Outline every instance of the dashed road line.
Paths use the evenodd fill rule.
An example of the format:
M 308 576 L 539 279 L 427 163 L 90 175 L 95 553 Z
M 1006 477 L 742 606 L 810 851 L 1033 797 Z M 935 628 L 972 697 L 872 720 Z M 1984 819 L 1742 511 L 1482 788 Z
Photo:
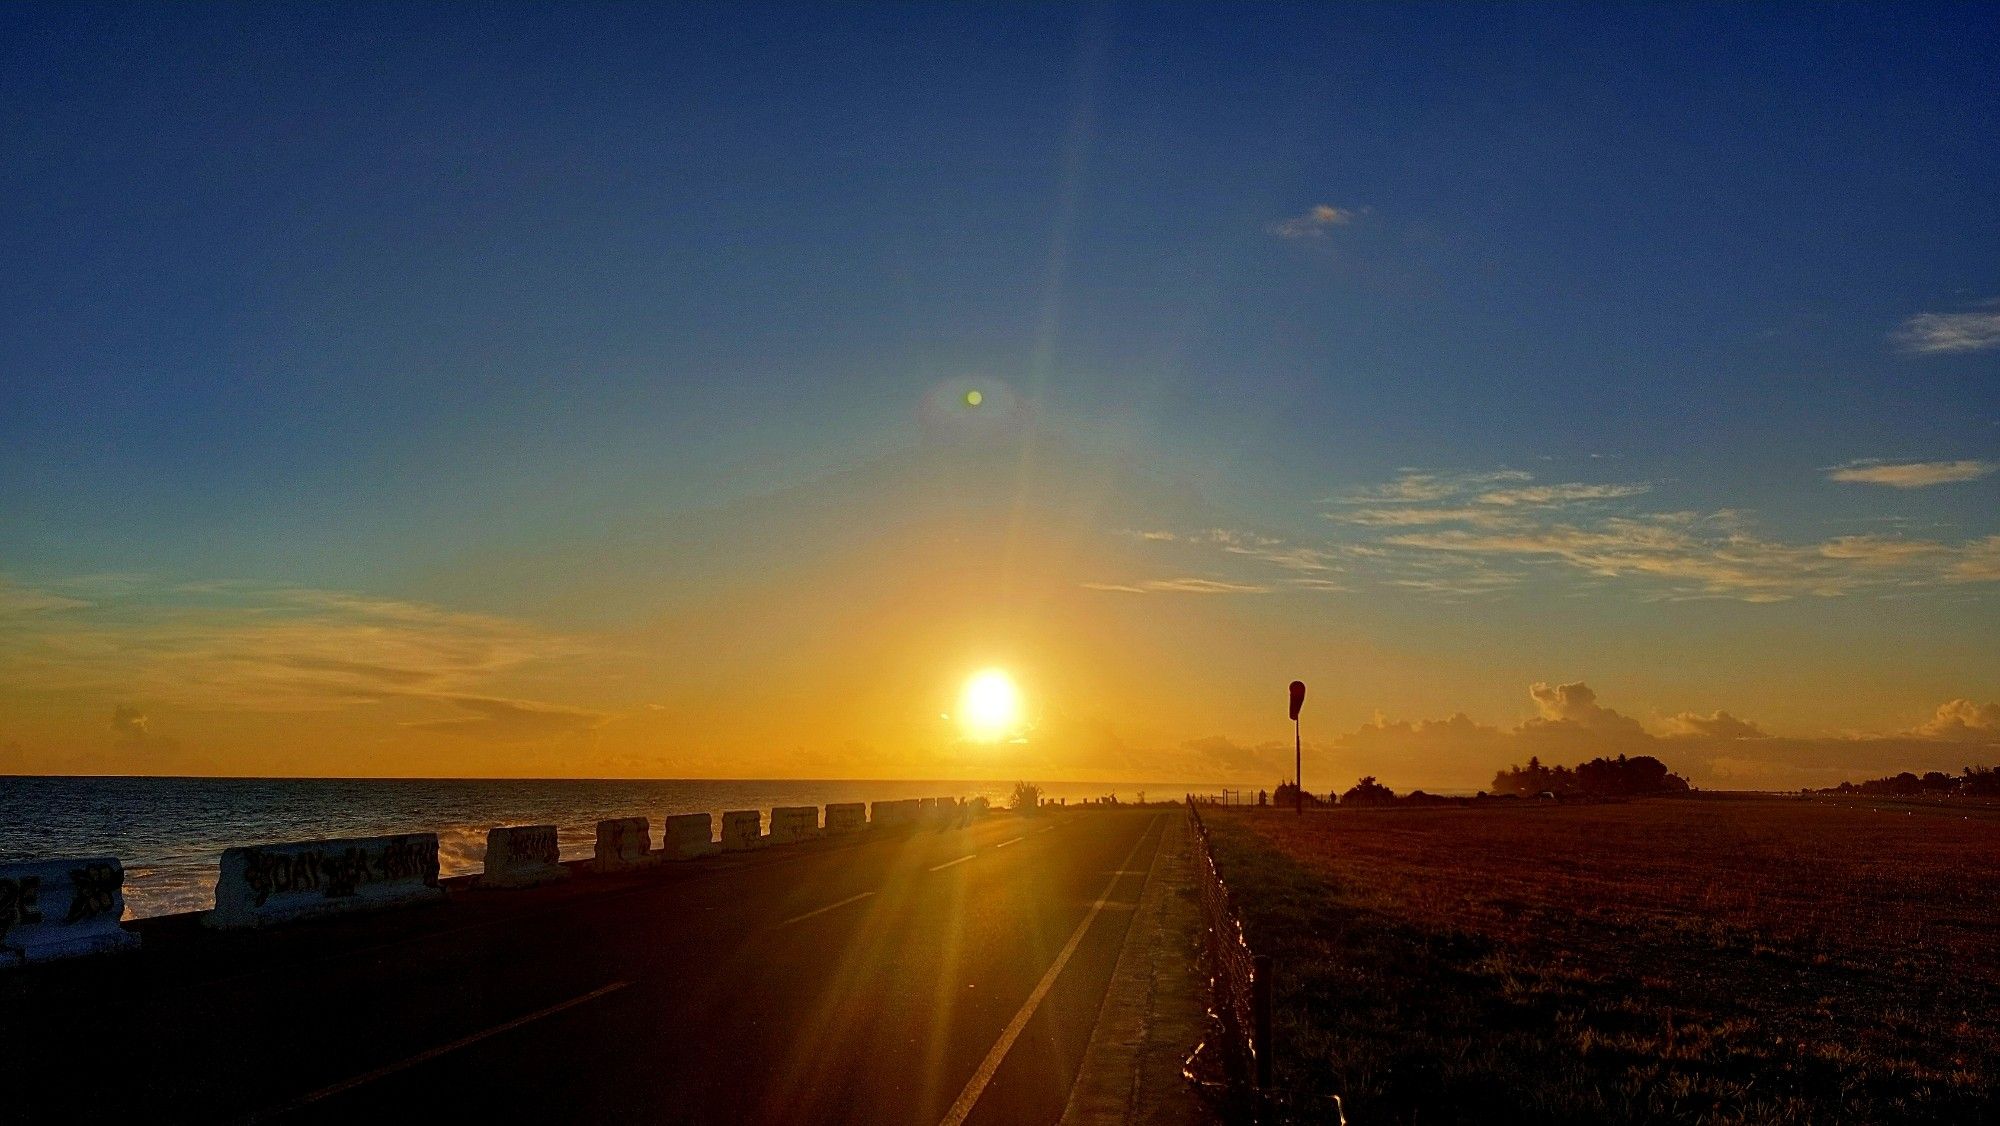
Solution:
M 295 1111 L 366 1084 L 424 1063 L 470 1045 L 588 1002 L 629 986 L 630 982 L 619 981 L 608 984 L 590 992 L 469 1035 L 379 1068 L 300 1096 L 280 1106 L 247 1117 L 244 1122 L 258 1122 Z
M 866 891 L 842 900 L 804 913 L 785 920 L 777 924 L 774 929 L 784 927 L 852 904 L 877 894 L 873 891 Z

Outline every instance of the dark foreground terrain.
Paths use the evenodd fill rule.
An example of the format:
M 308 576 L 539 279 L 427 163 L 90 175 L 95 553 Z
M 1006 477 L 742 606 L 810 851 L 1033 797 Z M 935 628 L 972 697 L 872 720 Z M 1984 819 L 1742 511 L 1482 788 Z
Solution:
M 504 1121 L 968 1123 L 1054 1122 L 1062 1113 L 1162 830 L 1174 811 L 1094 812 L 1033 819 L 997 815 L 963 831 L 915 831 L 738 855 L 520 892 L 457 889 L 448 905 L 257 933 L 205 934 L 186 917 L 147 925 L 146 951 L 112 961 L 54 966 L 0 977 L 6 1051 L 0 1053 L 1 1121 L 141 1120 L 148 1121 Z
M 1276 957 L 1277 1084 L 1298 1090 L 1342 1093 L 1354 1122 L 2000 1122 L 2000 810 L 1817 800 L 1680 798 L 1611 804 L 1452 809 L 1210 812 L 1217 863 L 1233 892 L 1253 949 Z

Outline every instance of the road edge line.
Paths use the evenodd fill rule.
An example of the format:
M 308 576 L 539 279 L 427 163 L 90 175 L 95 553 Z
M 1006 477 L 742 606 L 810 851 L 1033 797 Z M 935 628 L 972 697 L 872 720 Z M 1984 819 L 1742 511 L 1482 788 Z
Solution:
M 1106 905 L 1108 898 L 1121 876 L 1114 875 L 1101 893 L 1029 996 L 1001 1034 L 940 1122 L 938 1126 L 962 1126 L 1013 1045 L 1034 1015 L 1094 921 Z M 1131 861 L 1159 821 L 1157 814 L 1153 823 L 1143 831 L 1117 869 L 1123 870 Z

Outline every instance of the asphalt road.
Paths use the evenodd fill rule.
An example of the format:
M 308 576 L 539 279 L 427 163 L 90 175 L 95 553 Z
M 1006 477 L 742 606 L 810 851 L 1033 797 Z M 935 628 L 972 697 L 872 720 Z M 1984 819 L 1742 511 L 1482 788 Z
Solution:
M 457 889 L 448 905 L 244 934 L 205 934 L 183 920 L 149 928 L 142 954 L 0 983 L 0 1120 L 42 1122 L 141 1115 L 152 1120 L 327 1122 L 419 1120 L 860 1123 L 1042 1123 L 1060 1118 L 1167 816 L 1161 811 L 1076 811 L 1034 820 L 996 815 L 967 830 L 923 830 L 791 846 L 518 892 Z

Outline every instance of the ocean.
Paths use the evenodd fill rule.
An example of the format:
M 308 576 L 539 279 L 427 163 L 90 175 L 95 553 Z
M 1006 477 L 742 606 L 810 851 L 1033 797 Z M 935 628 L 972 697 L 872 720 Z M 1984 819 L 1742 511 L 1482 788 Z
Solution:
M 128 919 L 212 908 L 217 865 L 221 850 L 231 846 L 418 831 L 438 832 L 442 875 L 478 872 L 483 866 L 486 830 L 498 825 L 555 823 L 565 859 L 592 855 L 598 819 L 634 816 L 651 817 L 656 845 L 664 816 L 730 810 L 933 796 L 986 797 L 998 806 L 1008 804 L 1013 782 L 696 780 L 260 779 L 123 777 L 0 777 L 0 862 L 113 854 L 125 864 Z M 1121 800 L 1174 798 L 1202 787 L 1173 783 L 1044 783 L 1045 797 L 1074 801 L 1114 794 Z

